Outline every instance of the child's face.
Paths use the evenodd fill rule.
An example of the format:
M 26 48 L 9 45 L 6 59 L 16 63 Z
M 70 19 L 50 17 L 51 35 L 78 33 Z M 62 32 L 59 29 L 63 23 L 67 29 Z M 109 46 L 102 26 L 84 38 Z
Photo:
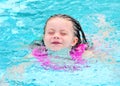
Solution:
M 65 48 L 72 48 L 72 46 L 73 46 L 77 43 L 78 39 L 74 34 L 74 30 L 72 22 L 68 20 L 63 18 L 55 17 L 56 18 L 51 18 L 47 23 L 45 30 L 44 41 L 46 48 L 51 50 L 55 51 Z

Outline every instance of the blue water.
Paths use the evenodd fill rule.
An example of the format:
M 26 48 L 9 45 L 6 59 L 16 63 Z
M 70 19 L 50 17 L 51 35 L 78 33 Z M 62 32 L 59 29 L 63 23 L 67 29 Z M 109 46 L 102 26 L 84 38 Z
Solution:
M 0 86 L 120 86 L 120 53 L 119 55 L 120 47 L 120 37 L 119 39 L 120 33 L 120 14 L 120 8 L 119 10 L 120 5 L 120 1 L 118 0 L 74 0 L 76 1 L 66 0 L 64 1 L 58 0 L 7 0 L 0 0 Z M 27 60 L 20 60 L 26 56 L 30 51 L 28 48 L 28 46 L 33 40 L 38 39 L 41 35 L 42 37 L 43 27 L 48 17 L 54 14 L 58 14 L 58 13 L 71 15 L 73 17 L 80 21 L 81 25 L 89 40 L 99 40 L 104 39 L 100 42 L 103 46 L 97 46 L 99 51 L 99 49 L 107 53 L 114 58 L 115 62 L 116 63 L 110 64 L 108 64 L 100 62 L 95 63 L 95 62 L 89 64 L 90 68 L 84 68 L 78 71 L 71 72 L 63 71 L 46 70 L 39 65 L 35 58 Z M 105 36 L 100 32 L 106 32 Z M 108 32 L 110 33 L 105 37 Z M 106 43 L 108 47 L 105 47 Z

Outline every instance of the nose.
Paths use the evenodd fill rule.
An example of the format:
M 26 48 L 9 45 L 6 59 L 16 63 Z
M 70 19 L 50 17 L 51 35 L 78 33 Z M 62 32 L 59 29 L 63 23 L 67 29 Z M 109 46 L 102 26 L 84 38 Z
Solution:
M 60 37 L 58 33 L 55 33 L 53 37 L 55 39 L 59 39 Z
M 57 36 L 52 37 L 55 39 L 59 39 L 59 37 Z

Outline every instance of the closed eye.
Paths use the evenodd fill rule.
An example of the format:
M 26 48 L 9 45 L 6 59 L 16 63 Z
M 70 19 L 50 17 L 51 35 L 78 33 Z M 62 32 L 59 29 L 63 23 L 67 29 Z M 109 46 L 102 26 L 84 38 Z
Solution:
M 67 33 L 63 32 L 59 33 L 63 36 L 67 35 Z
M 51 31 L 49 31 L 48 34 L 52 35 L 56 32 Z

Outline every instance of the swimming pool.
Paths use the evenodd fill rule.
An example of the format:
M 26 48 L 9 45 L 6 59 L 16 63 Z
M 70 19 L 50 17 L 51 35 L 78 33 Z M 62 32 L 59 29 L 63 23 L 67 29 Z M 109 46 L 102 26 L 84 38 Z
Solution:
M 120 1 L 118 0 L 99 0 L 95 0 L 89 1 L 91 0 L 86 0 L 82 1 L 78 0 L 73 1 L 69 0 L 64 1 L 58 0 L 44 1 L 46 0 L 1 0 L 0 3 L 0 36 L 1 34 L 0 41 L 0 86 L 120 86 L 120 56 L 119 52 L 120 46 L 120 37 L 119 39 L 120 33 L 119 25 L 120 19 L 120 8 L 119 10 L 120 5 Z M 110 34 L 104 34 L 105 36 L 108 35 L 107 36 L 104 40 L 104 42 L 101 42 L 103 46 L 101 47 L 97 46 L 100 48 L 104 51 L 111 55 L 116 60 L 116 64 L 108 64 L 97 62 L 96 64 L 95 62 L 91 63 L 89 68 L 84 68 L 78 71 L 70 72 L 62 71 L 46 70 L 39 65 L 39 63 L 37 63 L 35 58 L 27 60 L 21 60 L 24 56 L 28 54 L 30 51 L 27 47 L 33 40 L 38 39 L 42 35 L 43 29 L 44 24 L 47 18 L 53 14 L 60 13 L 61 13 L 70 15 L 79 20 L 83 29 L 87 35 L 88 40 L 89 39 L 98 39 L 96 40 L 102 39 L 101 36 L 101 32 L 110 32 Z M 106 43 L 109 46 L 105 46 Z

